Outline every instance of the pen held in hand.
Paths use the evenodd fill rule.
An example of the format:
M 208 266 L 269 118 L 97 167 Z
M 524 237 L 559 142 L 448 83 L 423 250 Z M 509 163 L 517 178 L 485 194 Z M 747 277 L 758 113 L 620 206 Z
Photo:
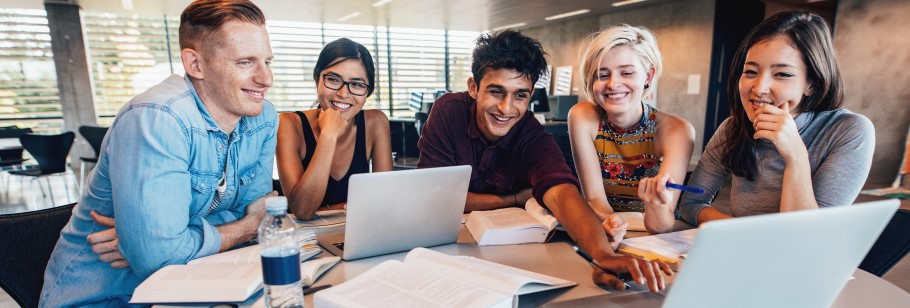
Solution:
M 600 270 L 609 275 L 611 275 L 621 280 L 624 284 L 624 288 L 627 289 L 631 288 L 628 282 L 625 278 L 609 269 L 603 267 L 598 264 L 592 257 L 587 254 L 582 250 L 576 246 L 573 246 L 573 250 L 579 255 L 583 258 L 589 263 L 593 265 Z
M 666 185 L 667 188 L 675 189 L 688 192 L 699 194 L 704 194 L 705 192 L 702 188 L 689 186 L 682 185 L 669 182 L 667 182 Z

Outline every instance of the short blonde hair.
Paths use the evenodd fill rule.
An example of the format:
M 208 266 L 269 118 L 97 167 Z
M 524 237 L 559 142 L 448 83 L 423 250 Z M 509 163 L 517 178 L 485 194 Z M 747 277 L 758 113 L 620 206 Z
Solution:
M 583 74 L 583 79 L 585 86 L 585 92 L 589 99 L 593 99 L 593 86 L 603 56 L 611 49 L 618 46 L 629 46 L 638 54 L 641 62 L 646 70 L 652 66 L 655 70 L 652 81 L 657 80 L 662 71 L 662 58 L 657 46 L 656 40 L 652 32 L 644 27 L 636 27 L 623 24 L 606 28 L 589 36 L 581 55 L 580 70 Z M 648 88 L 643 91 L 643 96 L 649 95 L 652 88 Z

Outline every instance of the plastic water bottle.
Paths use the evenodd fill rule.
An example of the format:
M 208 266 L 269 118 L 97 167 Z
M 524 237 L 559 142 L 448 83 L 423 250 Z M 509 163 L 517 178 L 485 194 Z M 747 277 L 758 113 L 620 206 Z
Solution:
M 270 197 L 265 200 L 268 214 L 259 226 L 258 231 L 261 254 L 265 294 L 265 303 L 267 307 L 304 307 L 304 296 L 302 291 L 300 265 L 300 249 L 297 243 L 296 235 L 297 229 L 296 223 L 286 213 L 288 200 L 284 197 Z

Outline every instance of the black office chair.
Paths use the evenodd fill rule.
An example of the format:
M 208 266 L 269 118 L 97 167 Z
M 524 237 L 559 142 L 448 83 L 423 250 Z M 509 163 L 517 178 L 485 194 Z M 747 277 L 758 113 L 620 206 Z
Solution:
M 43 283 L 43 277 L 48 261 L 63 228 L 69 220 L 75 203 L 52 208 L 30 212 L 0 215 L 0 248 L 0 287 L 7 293 L 22 307 L 37 307 Z
M 899 209 L 892 218 L 859 266 L 859 268 L 870 273 L 880 277 L 887 273 L 890 269 L 903 259 L 910 251 L 910 210 L 903 209 Z
M 21 169 L 22 163 L 27 160 L 23 158 L 23 147 L 9 147 L 11 148 L 0 149 L 0 167 L 3 171 L 16 170 Z M 17 126 L 7 126 L 3 127 L 0 127 L 0 139 L 18 139 L 22 135 L 27 134 L 32 132 L 31 128 L 20 128 Z M 0 174 L 5 181 L 6 178 L 6 172 Z M 9 182 L 7 180 L 7 190 L 8 192 L 8 186 Z
M 32 128 L 20 128 L 17 126 L 7 126 L 5 127 L 0 127 L 0 139 L 9 138 L 18 138 L 25 134 L 32 133 Z
M 19 171 L 10 171 L 11 175 L 27 177 L 32 177 L 32 184 L 38 179 L 42 177 L 46 179 L 48 187 L 48 192 L 51 197 L 51 202 L 54 203 L 53 194 L 48 176 L 53 175 L 64 175 L 64 187 L 69 197 L 68 184 L 65 177 L 66 167 L 66 161 L 75 137 L 75 133 L 71 132 L 67 132 L 59 135 L 45 135 L 25 134 L 20 137 L 20 141 L 24 149 L 29 152 L 38 163 L 39 168 Z M 34 192 L 34 185 L 32 185 L 32 190 L 33 198 L 37 198 Z M 32 200 L 37 203 L 36 199 Z
M 96 164 L 100 155 L 100 150 L 103 139 L 109 129 L 108 127 L 88 126 L 80 126 L 78 130 L 80 134 L 87 141 L 94 151 L 94 157 L 80 157 L 81 162 L 80 165 L 80 173 L 79 186 L 80 192 L 85 182 L 85 163 Z

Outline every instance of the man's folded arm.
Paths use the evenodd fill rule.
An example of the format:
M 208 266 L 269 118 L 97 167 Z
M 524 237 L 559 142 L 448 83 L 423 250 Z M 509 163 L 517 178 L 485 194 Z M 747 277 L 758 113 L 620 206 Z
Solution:
M 183 264 L 195 258 L 216 253 L 221 245 L 221 237 L 215 226 L 200 218 L 190 220 L 193 184 L 188 168 L 189 147 L 188 140 L 190 134 L 176 117 L 165 111 L 154 109 L 138 109 L 121 113 L 119 121 L 129 121 L 129 125 L 118 125 L 114 127 L 109 138 L 109 152 L 118 154 L 109 158 L 115 222 L 122 254 L 139 277 L 146 277 L 162 267 L 172 264 Z M 205 189 L 201 183 L 196 183 L 198 187 Z M 113 213 L 100 213 L 108 216 Z

